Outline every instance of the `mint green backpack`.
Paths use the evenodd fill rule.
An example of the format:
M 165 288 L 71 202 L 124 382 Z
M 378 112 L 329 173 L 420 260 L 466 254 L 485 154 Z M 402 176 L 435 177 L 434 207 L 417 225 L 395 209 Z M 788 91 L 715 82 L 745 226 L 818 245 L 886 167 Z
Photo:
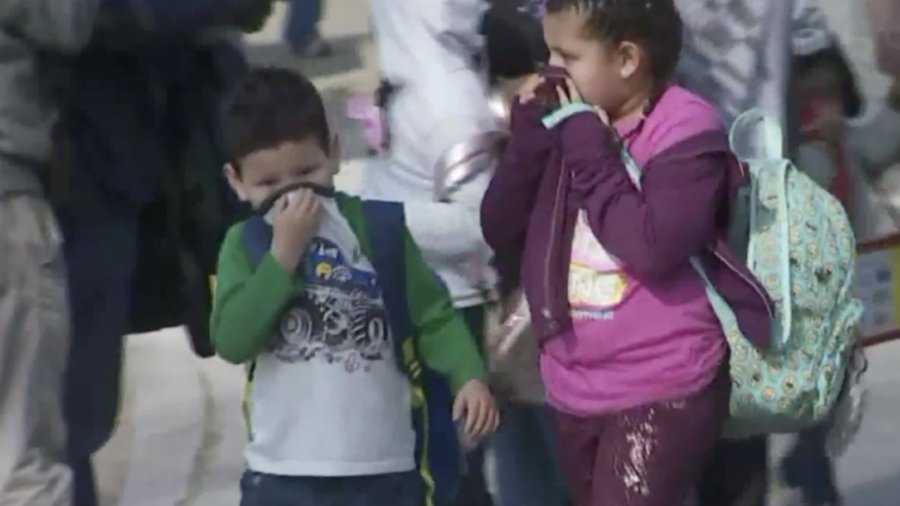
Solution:
M 731 354 L 731 418 L 725 430 L 726 437 L 738 438 L 767 433 L 790 433 L 809 427 L 828 416 L 841 393 L 862 313 L 862 304 L 852 293 L 856 257 L 855 240 L 846 214 L 840 203 L 784 157 L 782 143 L 783 136 L 778 121 L 759 110 L 751 110 L 738 117 L 730 132 L 731 149 L 749 168 L 752 182 L 739 201 L 729 240 L 737 251 L 746 251 L 747 265 L 766 288 L 777 308 L 772 348 L 762 354 L 741 334 L 733 311 L 717 291 L 697 258 L 690 261 L 705 283 L 707 294 L 725 332 Z M 639 168 L 625 152 L 624 158 L 633 180 L 639 181 Z

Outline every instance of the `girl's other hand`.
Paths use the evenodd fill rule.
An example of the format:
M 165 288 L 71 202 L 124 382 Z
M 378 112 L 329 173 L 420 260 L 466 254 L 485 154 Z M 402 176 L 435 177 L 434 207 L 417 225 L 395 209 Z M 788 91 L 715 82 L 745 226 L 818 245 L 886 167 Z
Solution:
M 517 94 L 519 102 L 525 105 L 535 99 L 537 90 L 544 82 L 544 78 L 539 74 L 533 74 L 527 78 L 520 87 Z
M 573 103 L 583 102 L 583 101 L 574 83 L 570 78 L 565 78 L 565 84 L 557 87 L 557 91 L 560 107 L 564 107 Z
M 557 87 L 557 92 L 559 99 L 560 107 L 564 107 L 570 104 L 584 102 L 575 84 L 570 78 L 566 78 L 565 82 L 565 86 L 561 86 Z M 608 114 L 603 110 L 596 106 L 592 106 L 596 115 L 608 126 L 610 122 Z

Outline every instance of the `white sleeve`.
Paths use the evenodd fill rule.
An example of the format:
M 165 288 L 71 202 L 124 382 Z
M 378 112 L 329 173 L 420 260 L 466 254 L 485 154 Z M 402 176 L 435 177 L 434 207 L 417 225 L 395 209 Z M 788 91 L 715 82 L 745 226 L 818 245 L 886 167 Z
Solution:
M 81 49 L 91 37 L 99 8 L 100 0 L 0 0 L 0 28 L 7 32 L 21 36 L 36 46 L 55 51 L 73 53 Z
M 480 204 L 490 178 L 490 174 L 483 174 L 464 185 L 455 193 L 453 202 L 411 201 L 405 203 L 407 225 L 413 237 L 425 255 L 430 258 L 438 258 L 448 261 L 469 259 L 473 252 L 481 250 L 487 251 L 487 246 L 482 236 L 480 222 Z

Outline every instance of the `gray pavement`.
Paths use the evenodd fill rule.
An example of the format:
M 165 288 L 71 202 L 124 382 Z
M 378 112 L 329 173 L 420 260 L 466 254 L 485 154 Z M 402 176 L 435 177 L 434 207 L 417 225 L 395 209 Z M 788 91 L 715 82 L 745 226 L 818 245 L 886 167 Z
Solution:
M 239 504 L 238 481 L 243 468 L 242 449 L 246 439 L 240 406 L 244 387 L 243 370 L 214 359 L 200 361 L 191 354 L 183 331 L 177 329 L 129 337 L 126 341 L 125 391 L 118 430 L 109 445 L 96 458 L 104 506 L 223 506 Z M 343 139 L 344 168 L 338 185 L 352 191 L 358 188 L 365 146 L 358 128 L 343 116 L 344 101 L 353 93 L 373 90 L 377 84 L 377 71 L 365 0 L 330 0 L 322 32 L 336 44 L 335 57 L 318 61 L 297 61 L 280 43 L 280 26 L 285 17 L 282 4 L 263 31 L 248 37 L 248 53 L 255 63 L 293 66 L 312 76 L 325 97 L 333 126 Z M 868 380 L 872 390 L 863 433 L 839 464 L 840 481 L 847 494 L 847 506 L 900 506 L 900 343 L 870 350 L 871 367 Z

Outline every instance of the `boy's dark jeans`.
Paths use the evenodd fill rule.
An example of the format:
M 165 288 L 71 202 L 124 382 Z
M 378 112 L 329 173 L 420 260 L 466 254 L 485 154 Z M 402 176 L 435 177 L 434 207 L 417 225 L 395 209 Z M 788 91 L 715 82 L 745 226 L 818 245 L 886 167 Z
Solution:
M 339 477 L 293 477 L 270 475 L 250 471 L 246 471 L 241 481 L 241 490 L 242 496 L 240 506 L 422 506 L 424 500 L 421 479 L 417 471 L 369 476 Z

